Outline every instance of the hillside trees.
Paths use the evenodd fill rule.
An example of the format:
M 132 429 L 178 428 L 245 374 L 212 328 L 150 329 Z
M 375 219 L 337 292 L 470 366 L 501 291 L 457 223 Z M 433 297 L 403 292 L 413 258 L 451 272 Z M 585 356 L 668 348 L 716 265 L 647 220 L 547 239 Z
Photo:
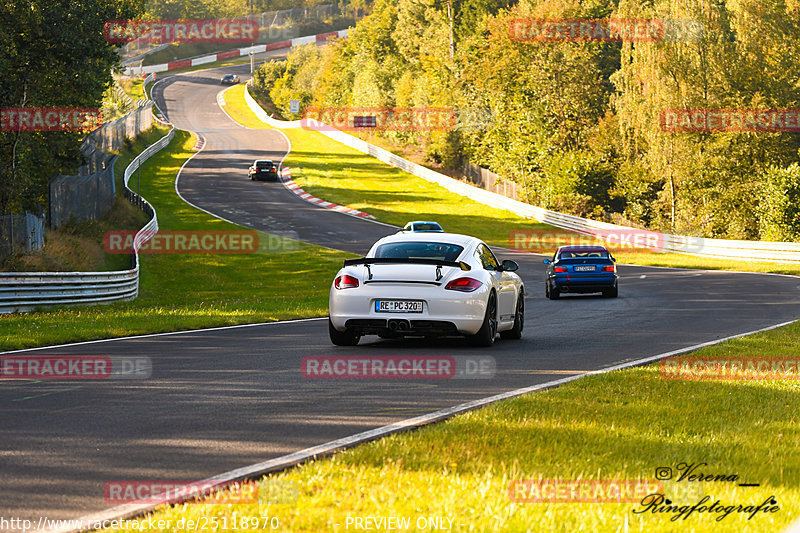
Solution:
M 796 0 L 737 0 L 731 3 L 705 0 L 568 0 L 523 0 L 516 2 L 458 0 L 378 0 L 372 12 L 351 31 L 348 38 L 317 52 L 299 52 L 288 68 L 264 67 L 263 82 L 275 102 L 288 109 L 288 95 L 314 106 L 399 107 L 452 107 L 460 117 L 483 117 L 448 132 L 388 132 L 394 140 L 422 146 L 430 160 L 457 170 L 465 160 L 480 164 L 522 185 L 526 201 L 564 212 L 684 234 L 734 238 L 796 236 L 791 207 L 769 195 L 784 189 L 791 198 L 800 152 L 800 134 L 788 132 L 716 131 L 677 132 L 663 130 L 658 119 L 666 109 L 800 109 L 800 3 Z M 529 19 L 654 19 L 662 22 L 666 31 L 663 40 L 624 40 L 620 42 L 520 42 L 509 31 L 515 21 Z
M 619 5 L 619 15 L 695 20 L 702 24 L 702 38 L 652 43 L 626 43 L 623 48 L 621 68 L 612 78 L 616 86 L 612 104 L 618 116 L 623 137 L 620 147 L 627 165 L 618 180 L 629 202 L 650 204 L 637 207 L 647 215 L 642 218 L 652 225 L 681 233 L 738 238 L 757 238 L 759 233 L 757 216 L 758 184 L 772 166 L 786 166 L 797 159 L 800 144 L 796 134 L 756 132 L 702 132 L 680 133 L 662 131 L 659 126 L 659 112 L 671 108 L 704 109 L 759 109 L 799 107 L 797 87 L 800 81 L 795 66 L 798 58 L 798 19 L 790 17 L 781 2 L 757 2 L 716 3 L 696 2 L 661 2 L 653 10 L 643 10 L 635 1 Z M 642 177 L 659 191 L 656 200 L 638 197 L 628 186 L 639 187 Z

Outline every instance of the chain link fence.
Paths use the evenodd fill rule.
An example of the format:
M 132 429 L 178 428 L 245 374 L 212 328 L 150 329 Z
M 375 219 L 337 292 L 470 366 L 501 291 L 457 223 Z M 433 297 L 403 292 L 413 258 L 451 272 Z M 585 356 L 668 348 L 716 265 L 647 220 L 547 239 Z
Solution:
M 76 176 L 69 176 L 59 175 L 53 178 L 50 183 L 49 222 L 51 228 L 56 228 L 71 221 L 76 222 L 80 221 L 95 220 L 107 213 L 113 205 L 115 200 L 115 188 L 113 168 L 113 162 L 116 156 L 107 156 L 104 162 L 95 159 L 94 165 L 103 165 L 104 168 L 89 174 L 88 165 L 80 168 L 82 173 Z
M 520 196 L 521 188 L 519 184 L 502 179 L 495 173 L 485 168 L 466 162 L 463 168 L 463 173 L 468 181 L 482 188 L 515 200 L 519 200 Z
M 90 134 L 85 140 L 81 149 L 88 158 L 96 152 L 91 150 L 106 152 L 123 148 L 125 140 L 135 138 L 138 134 L 151 128 L 153 124 L 152 102 L 150 101 L 135 109 L 123 117 L 105 124 Z
M 0 259 L 6 258 L 16 252 L 21 251 L 35 251 L 41 249 L 44 243 L 44 217 L 37 216 L 32 213 L 25 213 L 20 215 L 11 214 L 0 216 Z
M 83 142 L 81 150 L 87 159 L 87 164 L 81 167 L 78 175 L 72 176 L 58 175 L 51 180 L 49 186 L 49 213 L 48 220 L 51 228 L 56 228 L 70 221 L 78 222 L 98 219 L 110 210 L 114 203 L 116 193 L 113 166 L 116 157 L 106 152 L 122 149 L 127 139 L 132 139 L 141 133 L 151 128 L 153 124 L 152 101 L 144 104 L 121 118 L 106 124 L 91 133 Z
M 278 11 L 273 11 L 256 14 L 246 17 L 258 22 L 260 28 L 264 28 L 284 26 L 294 23 L 305 22 L 319 22 L 341 13 L 338 4 L 325 4 L 311 7 L 301 7 Z

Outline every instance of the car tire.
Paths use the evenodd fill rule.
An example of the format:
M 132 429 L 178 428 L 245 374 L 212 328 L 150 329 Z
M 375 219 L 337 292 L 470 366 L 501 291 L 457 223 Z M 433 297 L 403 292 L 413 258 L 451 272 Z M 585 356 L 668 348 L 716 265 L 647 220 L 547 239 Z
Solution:
M 546 282 L 546 297 L 551 300 L 556 300 L 558 299 L 560 295 L 558 291 L 557 290 L 553 290 L 548 282 L 547 284 Z
M 486 311 L 483 323 L 479 331 L 474 335 L 469 336 L 469 340 L 472 345 L 485 347 L 489 347 L 493 345 L 497 332 L 497 298 L 495 293 L 491 291 L 487 304 Z
M 613 288 L 609 289 L 603 290 L 603 296 L 607 298 L 617 298 L 618 296 L 618 286 L 614 286 Z
M 357 345 L 360 339 L 360 336 L 354 334 L 349 330 L 341 332 L 336 329 L 329 318 L 329 336 L 332 343 L 338 346 L 353 346 Z
M 499 332 L 502 339 L 512 340 L 521 339 L 524 326 L 524 293 L 520 292 L 517 303 L 517 308 L 515 314 L 514 326 L 510 330 Z

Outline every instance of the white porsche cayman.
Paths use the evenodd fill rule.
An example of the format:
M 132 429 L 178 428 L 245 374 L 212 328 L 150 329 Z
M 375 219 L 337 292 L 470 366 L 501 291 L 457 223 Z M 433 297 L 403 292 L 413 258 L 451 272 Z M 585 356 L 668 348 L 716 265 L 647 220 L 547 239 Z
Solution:
M 348 260 L 337 274 L 330 290 L 329 305 L 329 334 L 334 345 L 347 346 L 357 345 L 361 336 L 375 334 L 385 338 L 404 336 L 465 336 L 476 345 L 492 346 L 498 331 L 503 338 L 520 339 L 524 324 L 524 288 L 521 278 L 514 272 L 519 268 L 516 262 L 507 260 L 500 263 L 486 244 L 477 238 L 451 233 L 402 233 L 386 237 L 375 243 L 364 258 Z

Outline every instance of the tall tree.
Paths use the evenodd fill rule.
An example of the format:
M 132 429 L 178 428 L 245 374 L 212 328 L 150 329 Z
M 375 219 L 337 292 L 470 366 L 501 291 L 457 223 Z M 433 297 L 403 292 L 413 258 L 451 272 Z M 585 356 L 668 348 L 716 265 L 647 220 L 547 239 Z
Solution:
M 143 6 L 140 0 L 85 0 L 79 3 L 68 0 L 6 0 L 0 4 L 0 107 L 100 107 L 103 93 L 112 81 L 112 69 L 118 65 L 119 59 L 114 46 L 104 40 L 103 27 L 107 20 L 133 18 L 141 14 Z M 74 172 L 81 162 L 79 147 L 83 134 L 62 132 L 16 132 L 2 131 L 0 135 L 0 212 L 37 211 L 46 204 L 47 182 L 58 172 Z

